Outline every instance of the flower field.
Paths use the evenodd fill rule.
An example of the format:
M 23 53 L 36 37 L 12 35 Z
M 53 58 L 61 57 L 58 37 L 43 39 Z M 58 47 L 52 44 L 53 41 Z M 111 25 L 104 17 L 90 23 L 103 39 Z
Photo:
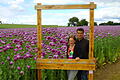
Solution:
M 37 29 L 35 28 L 12 28 L 10 29 L 0 29 L 0 80 L 35 80 L 36 75 L 35 74 L 34 70 L 31 69 L 35 69 L 35 61 L 37 57 Z M 120 26 L 96 26 L 95 29 L 94 34 L 95 39 L 94 54 L 97 60 L 97 66 L 101 66 L 107 63 L 111 63 L 116 61 L 120 56 Z M 43 39 L 42 46 L 42 57 L 40 58 L 59 59 L 67 58 L 66 57 L 66 50 L 67 38 L 68 38 L 70 34 L 76 34 L 76 29 L 79 27 L 56 27 L 54 28 L 42 28 L 42 41 Z M 61 80 L 66 80 L 65 73 L 63 70 L 42 70 L 43 74 L 42 78 L 44 79 L 42 80 L 58 80 L 63 79 Z M 89 28 L 87 27 L 83 27 L 85 31 L 85 38 L 89 39 Z

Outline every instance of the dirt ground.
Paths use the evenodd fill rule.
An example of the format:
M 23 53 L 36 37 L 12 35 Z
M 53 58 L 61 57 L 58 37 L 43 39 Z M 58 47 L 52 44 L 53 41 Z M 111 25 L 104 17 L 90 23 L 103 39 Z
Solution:
M 94 72 L 94 80 L 120 80 L 120 61 L 119 59 L 116 63 L 108 64 L 103 67 L 95 69 L 97 70 L 95 71 Z

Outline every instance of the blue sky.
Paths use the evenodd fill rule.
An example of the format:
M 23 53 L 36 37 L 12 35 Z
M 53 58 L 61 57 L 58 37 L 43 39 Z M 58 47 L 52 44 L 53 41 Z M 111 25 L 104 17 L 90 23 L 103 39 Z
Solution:
M 61 5 L 72 4 L 89 4 L 91 2 L 95 2 L 93 3 L 97 4 L 97 8 L 95 10 L 95 21 L 98 23 L 105 22 L 109 21 L 120 22 L 120 0 L 8 0 L 0 0 L 0 19 L 3 23 L 7 23 L 22 24 L 36 24 L 36 19 L 37 15 L 36 14 L 36 9 L 35 11 L 34 6 L 38 3 L 42 3 L 44 5 L 56 5 L 63 4 Z M 80 9 L 74 9 L 76 10 L 70 9 L 72 10 L 42 10 L 42 24 L 45 25 L 67 25 L 68 21 L 69 18 L 74 17 L 78 17 L 80 21 L 82 19 L 87 19 L 85 20 L 89 21 L 89 11 L 87 8 L 86 10 Z

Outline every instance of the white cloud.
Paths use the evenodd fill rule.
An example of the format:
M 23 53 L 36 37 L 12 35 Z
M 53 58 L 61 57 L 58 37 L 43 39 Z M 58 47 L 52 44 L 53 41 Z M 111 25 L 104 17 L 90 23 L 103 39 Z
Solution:
M 80 3 L 84 2 L 81 0 L 34 0 L 34 3 L 38 3 L 47 4 L 68 4 L 69 3 L 70 4 L 80 2 L 78 3 L 82 2 Z
M 80 21 L 82 19 L 87 19 L 88 22 L 89 20 L 89 10 L 81 11 L 82 10 L 74 11 L 75 10 L 72 11 L 68 12 L 70 11 L 66 12 L 65 10 L 65 13 L 63 13 L 60 11 L 57 12 L 59 13 L 52 13 L 52 11 L 47 13 L 47 10 L 45 14 L 45 12 L 42 13 L 43 18 L 42 16 L 42 20 L 43 19 L 42 23 L 44 24 L 48 24 L 49 22 L 49 24 L 62 25 L 67 25 L 69 19 L 73 17 L 78 17 Z M 47 16 L 50 15 L 52 16 Z
M 14 9 L 20 11 L 25 9 L 20 5 L 25 2 L 23 1 L 25 0 L 15 0 L 7 3 L 9 4 L 11 9 Z
M 32 15 L 21 15 L 15 16 L 16 20 L 17 23 L 20 24 L 36 24 L 36 15 L 34 14 Z
M 3 4 L 9 4 L 7 3 L 11 2 L 15 0 L 8 0 L 10 1 L 6 0 L 0 0 L 0 3 Z
M 0 9 L 1 13 L 0 11 L 0 16 L 5 17 L 9 17 L 14 15 L 10 9 L 10 8 L 5 7 L 1 6 L 0 5 Z M 6 13 L 7 13 L 7 14 L 6 15 Z
M 8 5 L 7 6 L 3 6 L 1 5 L 0 8 L 0 20 L 5 21 L 3 22 L 15 23 L 32 24 L 36 24 L 36 17 L 37 17 L 36 13 L 34 9 L 28 10 L 27 9 L 29 9 L 35 5 L 35 3 L 39 3 L 38 2 L 46 5 L 57 4 L 85 4 L 91 2 L 95 2 L 93 3 L 97 4 L 97 9 L 95 9 L 95 21 L 100 22 L 98 23 L 102 22 L 105 22 L 111 20 L 116 22 L 120 21 L 120 8 L 119 10 L 120 5 L 120 3 L 119 5 L 120 0 L 114 0 L 116 1 L 110 0 L 33 0 L 34 2 L 34 3 L 30 1 L 25 2 L 24 0 L 0 0 L 0 4 L 4 4 Z M 57 11 L 49 12 L 49 11 L 44 13 L 43 11 L 42 16 L 42 24 L 51 24 L 62 25 L 66 25 L 68 23 L 68 19 L 75 16 L 76 18 L 77 16 L 80 20 L 83 19 L 87 19 L 88 22 L 89 20 L 89 10 L 80 10 L 76 11 L 72 10 L 70 12 L 65 10 L 61 11 L 62 12 L 55 10 Z M 26 13 L 25 11 L 26 10 Z
M 111 6 L 111 7 L 100 8 L 100 9 L 95 10 L 95 20 L 100 23 L 103 22 L 111 21 L 118 22 L 120 21 L 120 13 L 119 15 L 120 11 L 119 7 L 115 6 Z
M 20 4 L 24 2 L 24 0 L 15 0 L 13 1 L 7 3 L 9 4 Z

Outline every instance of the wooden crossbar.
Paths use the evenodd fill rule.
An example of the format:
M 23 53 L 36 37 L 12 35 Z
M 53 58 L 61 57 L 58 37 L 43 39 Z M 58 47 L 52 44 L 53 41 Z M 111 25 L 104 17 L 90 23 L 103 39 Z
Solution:
M 81 59 L 78 61 L 77 61 L 74 59 L 37 59 L 37 69 L 55 69 L 70 70 L 95 70 L 95 64 L 94 60 L 90 59 L 92 60 L 88 59 Z
M 45 10 L 50 9 L 95 9 L 96 8 L 96 4 L 94 4 L 90 3 L 92 4 L 88 4 L 84 5 L 86 4 L 80 5 L 37 5 L 36 4 L 35 9 L 41 9 Z

